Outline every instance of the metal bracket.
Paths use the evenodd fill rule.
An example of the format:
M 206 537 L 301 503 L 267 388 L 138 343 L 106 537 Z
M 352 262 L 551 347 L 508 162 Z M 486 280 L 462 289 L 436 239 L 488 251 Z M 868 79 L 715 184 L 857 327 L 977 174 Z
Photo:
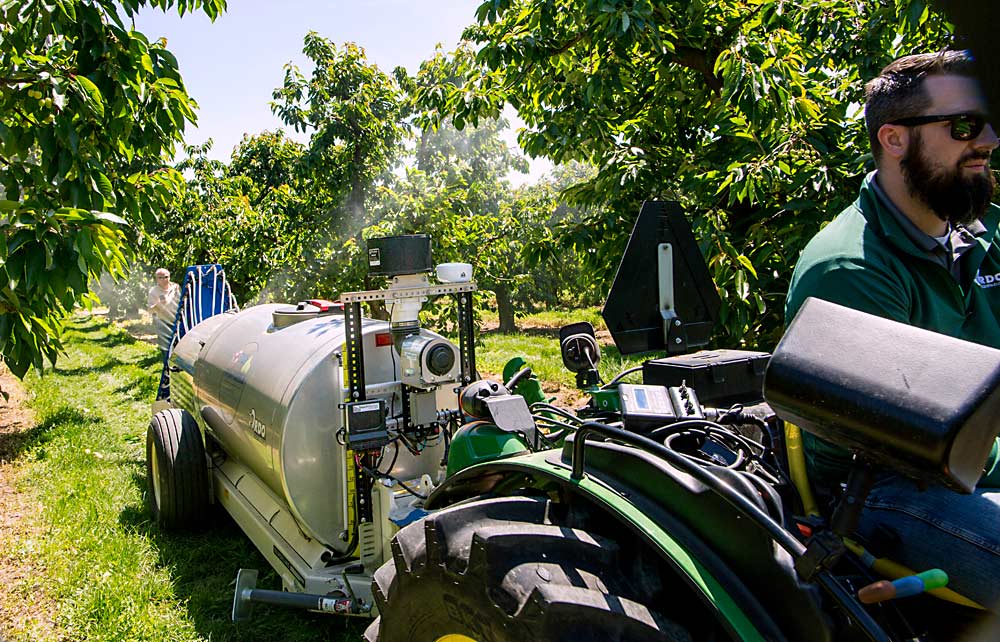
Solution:
M 658 245 L 657 260 L 658 273 L 659 307 L 661 315 L 666 322 L 677 317 L 676 312 L 674 295 L 673 266 L 673 256 L 672 245 L 668 243 L 662 243 Z
M 477 291 L 477 285 L 473 282 L 464 282 L 420 287 L 404 288 L 393 288 L 381 290 L 372 290 L 342 293 L 339 298 L 344 303 L 364 302 L 381 300 L 386 301 L 393 301 L 416 298 L 422 298 Z
M 349 401 L 362 401 L 366 399 L 365 388 L 365 379 L 363 363 L 362 325 L 361 306 L 360 301 L 352 301 L 344 304 L 345 325 L 345 370 L 347 378 Z
M 459 343 L 461 370 L 461 386 L 468 386 L 476 375 L 475 350 L 473 319 L 473 299 L 472 292 L 476 290 L 473 283 L 473 289 L 456 294 L 458 311 Z
M 808 582 L 813 581 L 821 571 L 832 569 L 842 555 L 846 552 L 846 548 L 842 540 L 830 531 L 825 529 L 819 531 L 808 541 L 805 552 L 794 561 L 794 567 L 799 577 Z
M 259 572 L 255 569 L 248 569 L 240 568 L 238 572 L 236 580 L 231 618 L 233 622 L 240 622 L 249 620 L 252 614 L 253 606 L 254 602 L 251 599 L 252 592 L 256 587 Z
M 663 334 L 666 347 L 668 353 L 678 353 L 687 351 L 687 335 L 682 320 L 677 316 L 675 301 L 673 252 L 672 245 L 668 243 L 662 243 L 658 245 L 657 259 L 659 300 L 659 309 L 663 322 Z

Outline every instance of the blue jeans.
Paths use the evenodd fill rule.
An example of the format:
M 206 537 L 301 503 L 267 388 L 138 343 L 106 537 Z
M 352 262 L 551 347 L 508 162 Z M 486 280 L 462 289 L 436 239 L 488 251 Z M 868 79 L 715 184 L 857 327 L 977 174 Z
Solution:
M 996 612 L 1000 611 L 1000 489 L 984 488 L 967 495 L 936 486 L 921 492 L 912 481 L 898 476 L 892 476 L 875 483 L 862 514 L 859 535 L 870 536 L 877 526 L 884 526 L 897 533 L 901 540 L 898 550 L 887 553 L 890 558 L 919 572 L 932 568 L 940 568 L 948 574 L 950 588 Z

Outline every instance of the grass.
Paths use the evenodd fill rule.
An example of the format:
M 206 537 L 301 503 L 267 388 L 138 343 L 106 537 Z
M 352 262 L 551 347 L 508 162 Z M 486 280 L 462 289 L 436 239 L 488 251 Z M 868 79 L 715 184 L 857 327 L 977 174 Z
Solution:
M 553 310 L 519 317 L 516 324 L 524 330 L 511 334 L 488 332 L 480 335 L 476 350 L 476 362 L 478 370 L 498 378 L 502 375 L 504 366 L 511 357 L 522 356 L 532 368 L 533 374 L 543 381 L 556 382 L 570 388 L 575 387 L 575 376 L 564 367 L 561 356 L 558 329 L 569 324 L 585 321 L 591 323 L 597 332 L 607 330 L 598 308 L 586 308 L 578 310 Z M 642 364 L 650 355 L 634 357 L 621 355 L 613 345 L 601 346 L 601 358 L 597 365 L 602 380 L 606 382 L 625 370 Z M 482 320 L 487 323 L 496 323 L 496 312 L 485 311 Z M 627 381 L 639 381 L 638 373 L 625 379 Z
M 28 517 L 40 526 L 33 537 L 7 542 L 8 554 L 42 574 L 46 595 L 54 604 L 55 639 L 119 642 L 123 640 L 300 641 L 313 640 L 357 641 L 364 627 L 363 622 L 258 606 L 250 624 L 236 626 L 229 621 L 234 577 L 239 567 L 260 568 L 262 588 L 280 589 L 280 582 L 251 544 L 224 514 L 211 515 L 209 528 L 201 533 L 182 535 L 163 533 L 152 523 L 145 502 L 145 431 L 158 379 L 158 352 L 97 317 L 76 317 L 65 337 L 67 353 L 45 377 L 30 376 L 26 381 L 38 421 L 16 457 L 15 474 L 21 490 L 31 493 L 43 509 Z M 29 631 L 10 641 L 47 639 Z M 32 599 L 27 581 L 20 590 L 25 599 Z
M 597 331 L 606 330 L 606 325 L 601 315 L 601 309 L 597 307 L 572 310 L 554 310 L 544 311 L 522 316 L 517 316 L 516 323 L 520 326 L 557 328 L 577 322 L 585 321 L 591 323 Z M 495 309 L 480 310 L 481 319 L 486 323 L 499 324 L 499 316 Z
M 55 633 L 16 632 L 10 641 L 65 639 L 95 641 L 143 640 L 282 641 L 328 640 L 350 642 L 358 640 L 367 622 L 257 606 L 251 623 L 236 626 L 229 621 L 234 578 L 240 566 L 261 570 L 261 588 L 280 589 L 280 581 L 254 547 L 220 509 L 204 532 L 184 535 L 161 532 L 152 521 L 145 504 L 145 432 L 159 376 L 158 351 L 98 317 L 77 316 L 65 336 L 67 353 L 45 377 L 29 376 L 26 381 L 38 422 L 23 441 L 13 467 L 21 490 L 30 493 L 43 509 L 25 518 L 35 521 L 34 535 L 0 537 L 7 554 L 34 568 L 34 582 L 23 581 L 12 591 L 28 601 L 40 584 L 54 607 Z M 477 347 L 477 366 L 498 377 L 509 357 L 524 356 L 540 379 L 574 387 L 573 375 L 562 366 L 556 328 L 542 329 L 588 318 L 586 314 L 550 313 L 522 321 L 533 330 L 512 334 L 484 333 Z M 642 360 L 621 358 L 613 347 L 605 347 L 599 369 L 605 381 Z
M 556 382 L 570 388 L 575 387 L 575 376 L 565 368 L 562 362 L 557 332 L 543 333 L 520 332 L 515 334 L 488 333 L 481 336 L 476 349 L 476 364 L 481 373 L 488 373 L 492 376 L 499 378 L 507 361 L 516 356 L 522 356 L 532 368 L 533 374 L 543 381 Z M 639 357 L 623 356 L 612 346 L 603 346 L 598 368 L 602 380 L 606 382 L 628 368 L 640 365 L 650 356 Z M 632 376 L 625 381 L 639 381 L 639 372 Z

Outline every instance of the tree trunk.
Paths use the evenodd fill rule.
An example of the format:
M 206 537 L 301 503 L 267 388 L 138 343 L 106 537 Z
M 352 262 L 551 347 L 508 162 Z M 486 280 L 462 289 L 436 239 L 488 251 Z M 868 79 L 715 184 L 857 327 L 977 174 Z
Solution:
M 503 285 L 499 285 L 493 289 L 496 296 L 499 318 L 499 332 L 504 333 L 515 333 L 517 329 L 515 322 L 515 316 L 513 303 L 511 299 L 509 288 Z

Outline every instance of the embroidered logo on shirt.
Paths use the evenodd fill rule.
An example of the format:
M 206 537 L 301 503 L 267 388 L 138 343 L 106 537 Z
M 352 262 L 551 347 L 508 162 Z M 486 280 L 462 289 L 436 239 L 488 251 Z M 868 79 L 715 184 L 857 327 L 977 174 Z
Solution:
M 990 288 L 1000 286 L 1000 272 L 995 274 L 981 275 L 977 272 L 975 279 L 975 282 L 982 288 Z

